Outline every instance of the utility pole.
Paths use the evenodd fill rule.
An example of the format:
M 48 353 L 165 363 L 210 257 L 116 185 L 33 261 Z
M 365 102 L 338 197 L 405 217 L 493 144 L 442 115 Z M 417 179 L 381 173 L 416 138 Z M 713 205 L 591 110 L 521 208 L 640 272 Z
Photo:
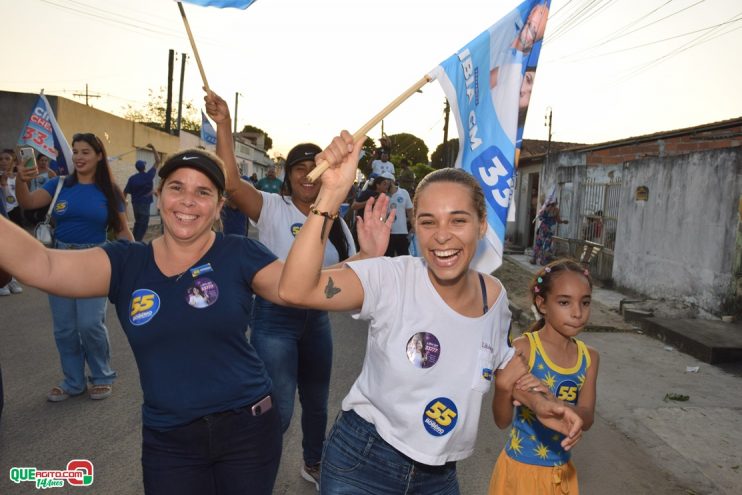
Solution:
M 174 54 L 174 50 L 170 48 L 168 59 L 167 91 L 166 109 L 165 120 L 165 131 L 170 135 L 172 125 L 171 121 L 172 105 L 173 79 Z
M 548 137 L 546 157 L 546 164 L 547 170 L 549 166 L 550 152 L 552 136 L 552 108 L 547 106 L 547 112 L 545 116 L 545 125 L 548 129 Z
M 238 108 L 239 96 L 241 96 L 241 93 L 237 92 L 235 92 L 235 105 L 234 128 L 233 133 L 235 134 L 237 133 L 238 123 Z
M 443 148 L 442 152 L 443 158 L 443 163 L 445 167 L 450 167 L 450 159 L 448 145 L 448 130 L 449 122 L 450 106 L 449 102 L 446 97 L 444 100 L 444 123 Z
M 100 98 L 100 95 L 94 94 L 90 94 L 89 92 L 88 85 L 86 82 L 85 89 L 85 93 L 74 93 L 73 96 L 85 97 L 85 105 L 90 107 L 89 102 L 89 98 Z
M 184 78 L 186 57 L 186 53 L 181 53 L 181 71 L 180 78 L 178 110 L 177 121 L 177 128 L 176 135 L 180 135 L 182 119 L 183 92 Z

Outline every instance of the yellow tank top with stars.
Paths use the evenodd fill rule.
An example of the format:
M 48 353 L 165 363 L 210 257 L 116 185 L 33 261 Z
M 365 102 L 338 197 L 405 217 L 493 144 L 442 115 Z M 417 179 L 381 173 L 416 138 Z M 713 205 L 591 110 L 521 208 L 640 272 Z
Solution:
M 558 466 L 568 462 L 571 454 L 563 449 L 560 444 L 565 436 L 542 425 L 531 410 L 523 406 L 517 406 L 505 450 L 508 456 L 517 461 L 529 464 L 543 466 Z M 578 348 L 578 357 L 575 365 L 570 368 L 560 367 L 551 361 L 543 348 L 538 332 L 527 332 L 523 334 L 528 338 L 530 345 L 529 367 L 532 374 L 547 385 L 550 390 L 558 399 L 572 404 L 576 404 L 590 365 L 590 355 L 584 343 L 577 339 L 573 339 Z

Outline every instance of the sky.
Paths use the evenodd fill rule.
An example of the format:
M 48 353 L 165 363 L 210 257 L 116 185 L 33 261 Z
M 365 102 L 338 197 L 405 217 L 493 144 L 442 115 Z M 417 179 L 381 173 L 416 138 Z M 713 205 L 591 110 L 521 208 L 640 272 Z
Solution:
M 250 123 L 266 131 L 275 143 L 270 153 L 285 155 L 295 143 L 311 141 L 324 147 L 342 128 L 354 132 L 402 92 L 517 5 L 519 0 L 258 0 L 246 10 L 206 8 L 184 4 L 210 87 L 228 101 L 234 117 L 235 94 L 239 93 L 238 128 Z M 742 65 L 738 53 L 742 45 L 742 3 L 738 0 L 553 0 L 523 138 L 548 139 L 545 114 L 552 111 L 552 140 L 582 143 L 594 143 L 693 126 L 742 116 Z M 181 53 L 187 53 L 184 99 L 202 107 L 202 82 L 176 3 L 171 0 L 0 0 L 5 40 L 1 52 L 0 90 L 58 95 L 84 103 L 84 98 L 73 95 L 89 89 L 91 106 L 122 116 L 128 106 L 143 108 L 150 90 L 166 87 L 168 50 L 176 50 L 175 90 L 177 96 Z M 436 81 L 411 97 L 383 121 L 385 134 L 410 133 L 424 139 L 431 152 L 443 141 L 444 95 Z M 381 124 L 368 133 L 377 140 L 381 135 Z M 456 125 L 451 121 L 448 138 L 456 136 Z

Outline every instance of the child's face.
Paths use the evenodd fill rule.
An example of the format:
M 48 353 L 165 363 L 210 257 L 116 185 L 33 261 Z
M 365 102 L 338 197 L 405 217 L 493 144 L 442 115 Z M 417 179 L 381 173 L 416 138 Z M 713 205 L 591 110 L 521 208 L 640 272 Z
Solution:
M 590 315 L 591 295 L 592 290 L 586 277 L 582 274 L 570 271 L 564 271 L 554 275 L 549 293 L 545 297 L 537 296 L 536 301 L 537 307 L 544 316 L 546 323 L 559 333 L 566 337 L 571 337 L 580 333 L 589 319 Z

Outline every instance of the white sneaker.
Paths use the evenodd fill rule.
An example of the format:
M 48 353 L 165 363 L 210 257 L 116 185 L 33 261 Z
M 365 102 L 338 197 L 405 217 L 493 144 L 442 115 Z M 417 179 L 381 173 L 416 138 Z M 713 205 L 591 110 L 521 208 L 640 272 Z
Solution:
M 15 294 L 19 294 L 23 292 L 23 289 L 21 285 L 14 279 L 13 279 L 8 283 L 7 287 L 10 291 L 11 293 Z
M 0 287 L 0 296 L 8 296 L 12 293 L 11 292 L 8 286 L 9 284 L 3 287 Z
M 314 484 L 317 491 L 319 491 L 320 471 L 321 471 L 320 467 L 321 465 L 319 463 L 313 466 L 308 466 L 307 464 L 303 464 L 300 473 L 302 478 Z

